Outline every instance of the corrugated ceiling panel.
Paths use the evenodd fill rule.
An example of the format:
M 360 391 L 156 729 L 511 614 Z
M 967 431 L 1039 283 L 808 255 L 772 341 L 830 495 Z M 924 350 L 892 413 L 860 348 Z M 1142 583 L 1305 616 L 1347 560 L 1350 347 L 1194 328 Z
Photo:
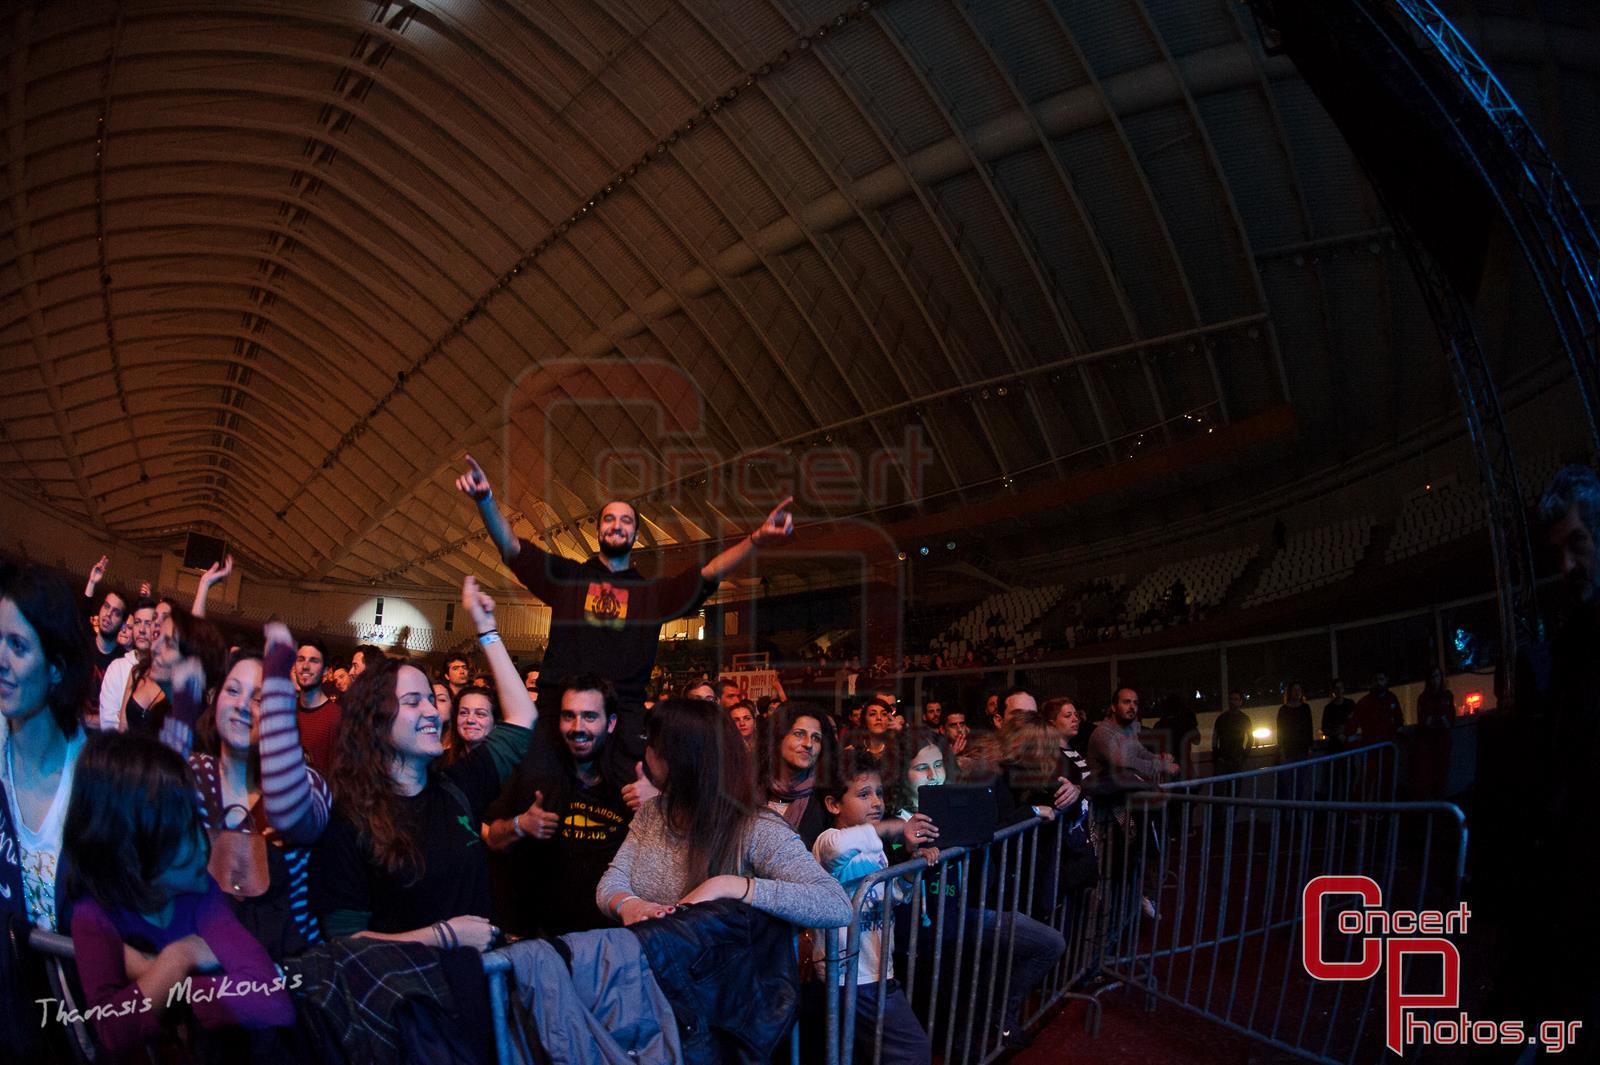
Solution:
M 1074 3 L 1067 0 L 1050 0 L 1072 31 L 1084 56 L 1100 78 L 1161 61 L 1160 53 L 1138 13 L 1135 0 L 1108 0 L 1093 4 Z
M 1047 282 L 1060 293 L 1059 299 L 1081 328 L 1087 351 L 1130 340 L 1129 330 L 1108 277 L 1106 264 L 1095 248 L 1089 229 L 1057 171 L 1041 149 L 1012 155 L 995 163 L 996 181 L 1009 201 L 1017 205 L 1020 225 L 1031 238 Z M 1068 347 L 1064 336 L 1060 343 L 1063 351 Z
M 884 36 L 885 30 L 874 22 L 828 42 L 826 54 L 835 64 L 845 82 L 891 143 L 907 155 L 951 135 L 948 124 L 916 80 L 906 62 Z
M 1016 107 L 1015 99 L 974 36 L 971 27 L 956 6 L 941 4 L 891 5 L 880 9 L 880 17 L 892 33 L 899 37 L 912 62 L 918 66 L 958 125 L 968 130 Z
M 968 6 L 968 16 L 989 42 L 991 49 L 1004 65 L 1026 100 L 1033 102 L 1068 90 L 1087 81 L 1087 76 L 1069 46 L 1062 27 L 1041 2 L 1031 7 L 1026 4 L 984 4 Z
M 1161 34 L 1168 50 L 1177 57 L 1238 40 L 1238 29 L 1223 3 L 1197 3 L 1192 0 L 1143 0 L 1147 12 Z
M 1196 133 L 1190 115 L 1182 107 L 1174 106 L 1129 117 L 1124 125 L 1143 162 L 1173 239 L 1184 262 L 1203 320 L 1219 320 L 1257 309 L 1241 241 L 1213 165 Z
M 1294 189 L 1295 178 L 1288 168 L 1285 150 L 1273 131 L 1271 117 L 1258 90 L 1249 88 L 1209 95 L 1196 102 L 1225 175 L 1234 201 L 1244 221 L 1251 248 L 1271 247 L 1309 238 Z
M 1082 200 L 1096 224 L 1109 258 L 1134 308 L 1144 335 L 1159 335 L 1191 327 L 1195 322 L 1181 290 L 1179 268 L 1162 235 L 1155 206 L 1146 199 L 1125 149 L 1110 126 L 1100 126 L 1079 131 L 1054 142 Z
M 973 272 L 989 289 L 984 298 L 1004 309 L 1028 350 L 1015 353 L 1026 364 L 1037 360 L 1031 353 L 1053 352 L 1065 343 L 1040 286 L 1029 266 L 1022 247 L 999 211 L 1009 209 L 999 204 L 975 173 L 969 171 L 940 183 L 935 193 L 943 208 L 946 224 L 955 226 L 960 233 L 960 246 Z
M 1297 80 L 1280 80 L 1272 83 L 1275 100 L 1289 139 L 1295 163 L 1314 222 L 1313 230 L 1319 237 L 1368 228 L 1371 220 L 1362 201 L 1362 190 L 1366 188 L 1366 177 L 1354 160 L 1344 138 L 1305 83 Z

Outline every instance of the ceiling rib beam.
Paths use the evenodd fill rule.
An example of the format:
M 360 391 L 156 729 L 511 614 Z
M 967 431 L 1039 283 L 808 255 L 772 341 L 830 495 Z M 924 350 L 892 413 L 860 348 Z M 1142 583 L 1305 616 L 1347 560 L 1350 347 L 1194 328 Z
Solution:
M 12 20 L 11 80 L 7 98 L 8 163 L 6 167 L 10 192 L 6 203 L 12 220 L 12 237 L 18 248 L 17 267 L 20 275 L 22 296 L 27 308 L 34 341 L 32 347 L 57 432 L 63 443 L 65 458 L 82 502 L 97 530 L 105 532 L 99 501 L 93 491 L 76 451 L 75 433 L 65 417 L 63 397 L 55 383 L 52 357 L 42 339 L 45 327 L 33 270 L 28 202 L 23 187 L 27 149 L 24 139 L 27 78 L 25 74 L 29 52 L 28 41 L 34 8 L 24 6 L 17 9 Z

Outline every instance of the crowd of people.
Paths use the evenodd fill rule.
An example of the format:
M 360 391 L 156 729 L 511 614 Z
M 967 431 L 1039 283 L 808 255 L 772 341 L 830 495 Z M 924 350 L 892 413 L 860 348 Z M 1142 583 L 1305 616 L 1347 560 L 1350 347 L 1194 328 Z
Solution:
M 16 948 L 28 926 L 71 936 L 86 1015 L 110 1061 L 201 1034 L 288 1032 L 306 1005 L 294 992 L 358 944 L 388 943 L 413 965 L 417 951 L 475 951 L 604 928 L 639 928 L 724 901 L 805 930 L 846 926 L 861 885 L 856 1038 L 891 1062 L 930 1062 L 937 1032 L 969 1021 L 894 978 L 913 939 L 922 956 L 962 964 L 955 929 L 965 927 L 968 953 L 1002 941 L 1011 945 L 999 1033 L 1008 1046 L 1026 1045 L 1021 1006 L 1063 957 L 1062 910 L 1095 877 L 1095 852 L 1118 827 L 1118 795 L 1192 774 L 1193 714 L 1142 729 L 1140 691 L 1122 685 L 1104 708 L 1081 708 L 1065 693 L 1012 688 L 969 706 L 932 700 L 908 709 L 891 686 L 867 684 L 836 708 L 785 698 L 748 699 L 736 681 L 698 681 L 678 692 L 649 691 L 659 626 L 694 609 L 749 554 L 792 533 L 787 501 L 739 543 L 703 566 L 649 580 L 630 564 L 639 517 L 628 502 L 609 502 L 599 514 L 600 553 L 578 564 L 511 536 L 483 473 L 472 460 L 457 485 L 476 505 L 508 568 L 554 611 L 549 651 L 538 669 L 518 669 L 498 633 L 495 602 L 467 576 L 460 593 L 484 669 L 466 655 L 449 658 L 438 677 L 369 645 L 335 666 L 321 642 L 268 622 L 256 643 L 231 645 L 205 617 L 206 592 L 232 568 L 229 559 L 207 571 L 192 605 L 105 589 L 106 559 L 94 565 L 82 595 L 39 569 L 10 567 L 0 574 L 0 909 L 13 931 L 0 971 L 6 1045 L 46 1053 L 51 1040 L 31 1010 L 38 978 Z M 897 864 L 940 862 L 940 824 L 923 809 L 930 789 L 963 783 L 992 790 L 996 828 L 1035 818 L 1063 824 L 1029 891 L 964 892 L 956 871 L 913 880 L 877 876 Z M 1401 709 L 1381 674 L 1358 703 L 1336 683 L 1319 728 L 1330 748 L 1393 740 Z M 1280 758 L 1308 758 L 1317 735 L 1301 684 L 1292 684 L 1276 720 Z M 1251 732 L 1236 692 L 1213 730 L 1214 773 L 1242 770 Z M 1454 702 L 1436 670 L 1417 707 L 1420 727 L 1448 726 Z M 913 922 L 909 907 L 918 891 L 962 901 L 965 921 Z M 1592 472 L 1567 494 L 1600 502 Z M 821 935 L 812 936 L 809 966 L 826 974 Z M 1576 565 L 1594 582 L 1592 538 Z

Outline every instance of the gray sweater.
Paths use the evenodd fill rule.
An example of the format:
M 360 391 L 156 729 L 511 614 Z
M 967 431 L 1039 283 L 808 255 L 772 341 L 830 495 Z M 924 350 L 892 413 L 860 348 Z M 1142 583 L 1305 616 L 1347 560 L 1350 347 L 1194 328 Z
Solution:
M 755 878 L 751 904 L 758 909 L 799 926 L 823 928 L 841 927 L 848 923 L 852 906 L 841 885 L 821 867 L 787 823 L 765 809 L 752 820 L 736 874 Z M 632 821 L 627 837 L 596 888 L 596 902 L 603 913 L 610 913 L 610 900 L 618 894 L 634 894 L 647 901 L 673 906 L 704 880 L 685 869 L 686 846 L 668 827 L 658 800 L 643 803 Z

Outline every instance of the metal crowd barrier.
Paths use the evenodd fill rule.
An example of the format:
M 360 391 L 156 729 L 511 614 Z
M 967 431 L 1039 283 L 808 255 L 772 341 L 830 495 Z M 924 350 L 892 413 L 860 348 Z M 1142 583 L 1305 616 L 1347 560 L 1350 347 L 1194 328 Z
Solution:
M 1190 780 L 1097 803 L 1095 840 L 1099 872 L 1096 882 L 1068 893 L 1061 879 L 1067 825 L 1036 818 L 1002 829 L 987 846 L 943 850 L 935 867 L 915 858 L 876 872 L 857 887 L 849 925 L 826 935 L 826 1018 L 822 1054 L 806 1056 L 833 1065 L 880 1061 L 889 966 L 880 967 L 873 1041 L 856 1046 L 859 965 L 864 913 L 872 886 L 899 880 L 911 886 L 909 903 L 884 909 L 883 934 L 894 942 L 894 974 L 941 1060 L 985 1065 L 1004 1054 L 1003 1021 L 1015 967 L 1017 922 L 982 917 L 987 914 L 1026 914 L 1061 934 L 1067 951 L 1023 1004 L 1017 1023 L 1028 1030 L 1070 998 L 1086 1002 L 1085 1031 L 1098 1035 L 1103 993 L 1123 986 L 1142 992 L 1148 1007 L 1165 1000 L 1274 1046 L 1324 1062 L 1352 1061 L 1378 1037 L 1366 1022 L 1376 988 L 1313 987 L 1297 960 L 1301 890 L 1310 878 L 1326 873 L 1371 875 L 1395 904 L 1447 910 L 1460 896 L 1467 840 L 1461 811 L 1448 803 L 1395 803 L 1399 762 L 1394 744 L 1364 747 L 1243 773 Z
M 1362 983 L 1318 983 L 1307 974 L 1300 960 L 1304 887 L 1314 876 L 1365 875 L 1379 883 L 1386 908 L 1449 910 L 1461 901 L 1468 838 L 1463 812 L 1452 803 L 1393 801 L 1395 753 L 1385 745 L 1261 771 L 1249 789 L 1288 797 L 1239 796 L 1241 777 L 1190 781 L 1128 796 L 1126 826 L 1111 836 L 1103 867 L 1110 919 L 1103 963 L 1106 974 L 1145 994 L 1147 1009 L 1165 1001 L 1282 1050 L 1322 1063 L 1350 1063 L 1384 1058 L 1382 1023 L 1372 1020 L 1381 977 Z M 1337 935 L 1329 945 L 1351 961 L 1359 938 Z M 1324 798 L 1306 798 L 1323 785 L 1331 787 Z
M 941 849 L 938 863 L 931 868 L 921 857 L 894 865 L 866 878 L 854 894 L 850 925 L 827 933 L 824 987 L 827 1004 L 825 1039 L 822 1058 L 828 1065 L 850 1065 L 857 1060 L 880 1061 L 889 965 L 880 966 L 873 1042 L 856 1056 L 858 969 L 863 934 L 863 912 L 873 886 L 899 880 L 909 886 L 909 902 L 884 909 L 883 934 L 894 942 L 895 977 L 932 1042 L 933 1053 L 946 1061 L 983 1065 L 1005 1054 L 1004 1018 L 1017 956 L 1018 914 L 1059 935 L 1067 949 L 1020 1008 L 1017 1025 L 1025 1030 L 1070 996 L 1089 1004 L 1088 1030 L 1098 1032 L 1099 995 L 1111 985 L 1087 987 L 1097 968 L 1101 945 L 1098 892 L 1094 885 L 1068 893 L 1061 880 L 1062 862 L 1045 863 L 1066 844 L 1066 824 L 1034 818 L 999 830 L 991 843 L 978 847 Z M 1035 927 L 1032 937 L 1045 939 Z

